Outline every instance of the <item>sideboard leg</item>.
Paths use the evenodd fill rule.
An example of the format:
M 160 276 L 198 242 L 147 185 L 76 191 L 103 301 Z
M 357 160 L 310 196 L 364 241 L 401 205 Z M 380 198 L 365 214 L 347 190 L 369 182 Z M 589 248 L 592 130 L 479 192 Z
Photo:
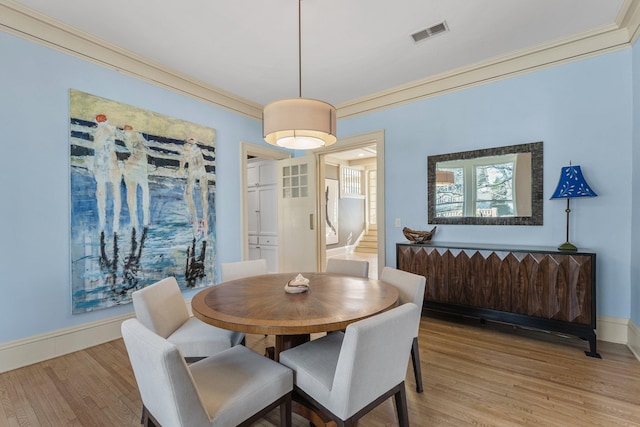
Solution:
M 600 354 L 596 352 L 596 337 L 594 333 L 593 335 L 582 339 L 585 339 L 589 341 L 590 350 L 589 351 L 585 351 L 585 354 L 590 357 L 598 358 L 602 358 Z

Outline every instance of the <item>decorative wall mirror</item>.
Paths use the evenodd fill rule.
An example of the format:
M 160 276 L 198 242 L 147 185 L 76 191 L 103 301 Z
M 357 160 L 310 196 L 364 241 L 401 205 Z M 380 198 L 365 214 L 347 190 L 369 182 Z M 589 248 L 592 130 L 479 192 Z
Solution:
M 543 225 L 543 142 L 524 144 L 432 156 L 428 156 L 428 223 L 433 224 L 521 225 Z

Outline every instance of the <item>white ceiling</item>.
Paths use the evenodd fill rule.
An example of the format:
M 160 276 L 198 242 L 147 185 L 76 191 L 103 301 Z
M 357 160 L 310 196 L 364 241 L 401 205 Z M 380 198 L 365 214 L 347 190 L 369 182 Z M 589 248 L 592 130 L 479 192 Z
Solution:
M 341 104 L 437 75 L 563 40 L 575 39 L 614 28 L 631 0 L 302 0 L 302 97 L 324 100 L 337 106 Z M 1 0 L 20 4 L 181 74 L 262 105 L 278 99 L 298 96 L 298 0 L 19 0 Z M 450 31 L 415 44 L 410 34 L 446 20 Z

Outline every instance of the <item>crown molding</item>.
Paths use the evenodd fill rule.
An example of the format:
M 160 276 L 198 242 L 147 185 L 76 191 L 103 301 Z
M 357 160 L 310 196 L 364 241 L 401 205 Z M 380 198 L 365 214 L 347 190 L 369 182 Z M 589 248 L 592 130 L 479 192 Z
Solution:
M 637 40 L 640 35 L 640 0 L 626 0 L 622 8 L 619 16 L 616 22 L 617 22 L 620 27 L 627 28 L 629 34 L 630 44 L 633 45 Z
M 539 46 L 502 57 L 492 59 L 411 83 L 338 105 L 337 110 L 337 118 L 342 119 L 401 105 L 463 89 L 566 63 L 630 47 L 630 36 L 627 27 L 619 28 L 615 23 L 597 30 L 582 34 L 576 37 Z M 636 6 L 640 0 L 630 0 Z
M 614 24 L 567 39 L 560 40 L 475 64 L 347 102 L 337 106 L 337 118 L 344 119 L 397 106 L 538 70 L 630 47 L 640 36 L 640 0 L 625 0 Z M 262 105 L 251 101 L 176 72 L 69 26 L 23 6 L 11 0 L 0 0 L 0 29 L 18 36 L 165 88 L 258 120 L 262 120 Z
M 23 6 L 10 0 L 0 0 L 0 30 L 16 35 L 68 54 L 168 89 L 258 120 L 262 120 L 262 106 L 258 104 L 176 72 L 119 47 L 106 42 Z
M 495 81 L 569 62 L 575 61 L 630 47 L 640 36 L 640 0 L 625 0 L 617 17 L 615 23 L 571 38 L 567 38 L 541 45 L 505 56 L 478 63 L 385 91 L 337 105 L 337 119 L 343 119 L 389 108 Z

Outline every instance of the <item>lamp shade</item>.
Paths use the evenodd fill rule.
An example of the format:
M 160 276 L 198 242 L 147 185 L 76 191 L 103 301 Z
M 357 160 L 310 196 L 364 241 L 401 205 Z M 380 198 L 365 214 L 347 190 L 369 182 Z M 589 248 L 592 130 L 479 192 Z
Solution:
M 583 197 L 596 197 L 597 195 L 590 187 L 587 183 L 582 174 L 580 166 L 574 166 L 570 165 L 562 168 L 559 182 L 555 191 L 551 197 L 551 199 L 563 199 Z
M 336 108 L 325 102 L 312 99 L 295 98 L 276 101 L 269 104 L 263 109 L 263 135 L 266 142 L 276 146 L 293 149 L 311 149 L 331 145 L 336 142 Z

